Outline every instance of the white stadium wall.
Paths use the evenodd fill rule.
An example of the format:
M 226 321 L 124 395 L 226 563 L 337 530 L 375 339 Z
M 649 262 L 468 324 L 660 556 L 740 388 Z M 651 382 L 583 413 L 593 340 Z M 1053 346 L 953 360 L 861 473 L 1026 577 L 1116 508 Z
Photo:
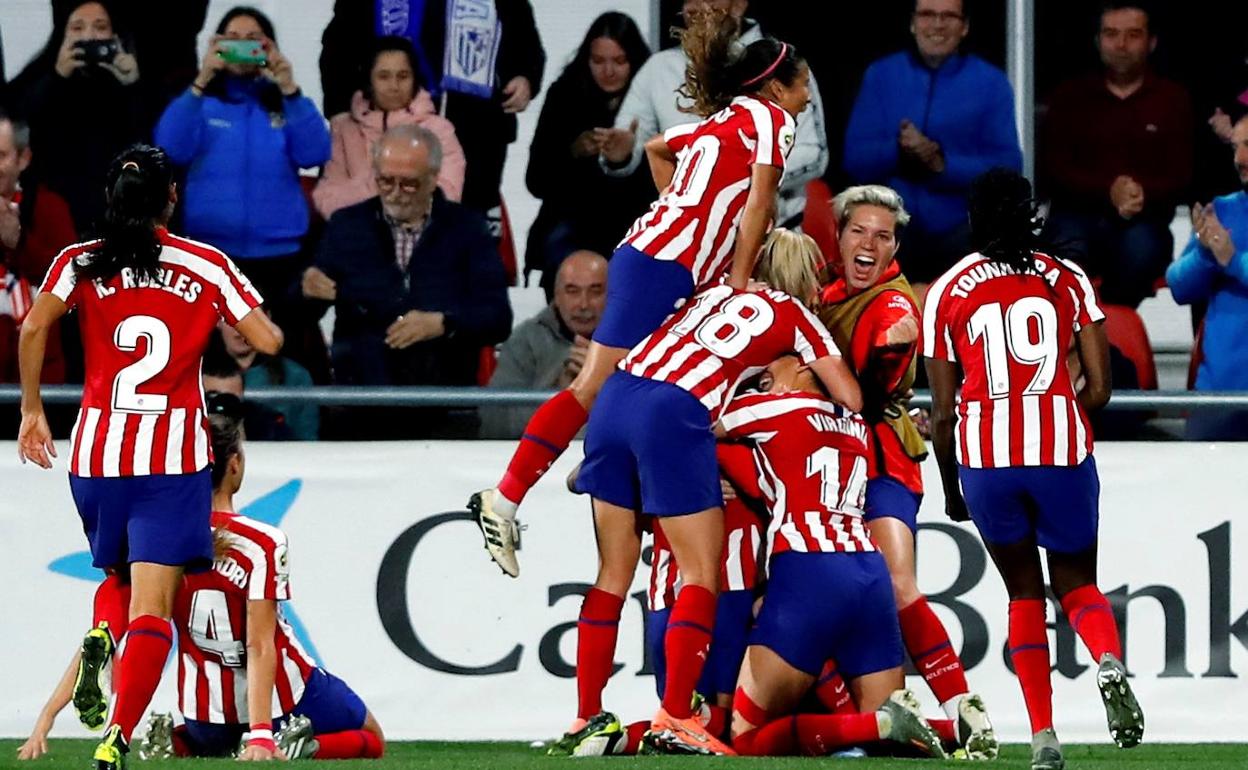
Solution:
M 595 555 L 587 501 L 565 492 L 561 480 L 581 452 L 575 446 L 525 502 L 521 579 L 509 580 L 487 559 L 477 531 L 461 510 L 466 496 L 504 466 L 510 444 L 482 443 L 256 444 L 248 448 L 248 477 L 240 501 L 247 513 L 282 526 L 290 536 L 293 598 L 289 605 L 323 665 L 344 678 L 362 695 L 391 737 L 405 739 L 535 739 L 558 734 L 574 714 L 575 686 L 572 677 L 579 596 L 594 575 Z M 1248 522 L 1242 514 L 1248 491 L 1248 445 L 1102 444 L 1096 451 L 1102 480 L 1101 583 L 1125 621 L 1127 661 L 1147 717 L 1148 741 L 1243 740 L 1248 733 L 1244 678 L 1248 673 Z M 3 628 L 0 637 L 0 737 L 25 735 L 89 623 L 92 591 L 82 534 L 62 469 L 46 472 L 7 461 L 0 463 L 0 535 L 7 557 L 0 562 Z M 1025 741 L 1027 732 L 1021 695 L 1003 660 L 1007 597 L 971 526 L 948 523 L 934 476 L 929 476 L 919 541 L 919 578 L 968 663 L 971 685 L 984 695 L 1005 741 Z M 1108 738 L 1088 656 L 1064 623 L 1051 634 L 1057 729 L 1066 741 L 1103 741 Z M 620 627 L 619 670 L 608 686 L 605 703 L 627 719 L 645 718 L 655 705 L 652 677 L 645 675 L 641 631 L 642 570 Z M 155 705 L 166 710 L 174 705 L 172 667 Z M 56 735 L 85 735 L 67 713 L 57 722 Z M 938 708 L 920 678 L 909 680 L 933 715 Z M 0 457 L 14 458 L 15 447 L 0 443 Z

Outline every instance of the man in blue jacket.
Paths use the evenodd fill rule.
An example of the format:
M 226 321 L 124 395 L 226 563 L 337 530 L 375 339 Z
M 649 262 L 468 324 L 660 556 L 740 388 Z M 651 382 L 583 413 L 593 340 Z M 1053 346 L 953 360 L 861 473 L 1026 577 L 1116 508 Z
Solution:
M 958 48 L 970 29 L 962 0 L 916 0 L 911 26 L 916 47 L 876 60 L 866 71 L 846 130 L 844 168 L 855 183 L 884 184 L 900 192 L 913 218 L 897 258 L 911 283 L 928 284 L 968 252 L 966 196 L 972 179 L 996 165 L 1021 171 L 1022 158 L 1016 129 L 1012 88 L 1003 72 L 975 55 L 960 54 Z
M 304 272 L 300 289 L 321 315 L 332 302 L 336 312 L 331 352 L 334 380 L 340 384 L 377 385 L 475 385 L 480 351 L 507 338 L 512 320 L 503 265 L 481 214 L 445 199 L 435 186 L 442 155 L 437 138 L 425 128 L 405 124 L 388 130 L 374 148 L 374 170 L 379 196 L 335 212 L 326 226 L 314 264 Z
M 1248 116 L 1247 112 L 1233 126 L 1234 165 L 1244 189 L 1215 199 L 1210 205 L 1193 204 L 1192 213 L 1193 235 L 1180 258 L 1168 267 L 1166 279 L 1175 300 L 1181 304 L 1208 301 L 1202 345 L 1203 356 L 1198 369 L 1195 386 L 1197 390 L 1248 390 L 1248 347 L 1243 333 L 1248 326 Z M 1248 412 L 1196 411 L 1188 420 L 1187 437 L 1196 440 L 1248 440 Z

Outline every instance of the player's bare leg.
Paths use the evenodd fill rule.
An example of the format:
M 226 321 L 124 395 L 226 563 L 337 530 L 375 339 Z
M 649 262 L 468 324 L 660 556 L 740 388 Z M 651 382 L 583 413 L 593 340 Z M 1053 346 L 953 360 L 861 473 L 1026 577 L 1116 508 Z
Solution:
M 914 533 L 905 521 L 886 516 L 866 523 L 872 539 L 883 554 L 892 580 L 904 644 L 916 668 L 936 697 L 946 715 L 957 727 L 959 745 L 974 759 L 992 759 L 998 755 L 998 743 L 981 696 L 971 696 L 961 662 L 949 639 L 948 633 L 917 586 Z
M 130 624 L 115 669 L 116 697 L 110 723 L 103 740 L 97 747 L 94 756 L 97 770 L 118 770 L 123 764 L 134 729 L 145 711 L 159 683 L 164 664 L 172 646 L 173 634 L 170 620 L 175 595 L 182 576 L 182 567 L 135 561 L 130 566 L 131 583 Z
M 585 364 L 571 385 L 541 406 L 529 421 L 504 475 L 496 487 L 473 493 L 467 506 L 475 516 L 484 536 L 486 550 L 506 575 L 517 577 L 520 570 L 516 554 L 519 538 L 519 526 L 516 521 L 518 507 L 527 493 L 561 455 L 587 421 L 588 413 L 604 383 L 627 353 L 628 349 L 606 346 L 592 341 L 587 352 Z
M 602 693 L 612 673 L 620 615 L 640 557 L 641 541 L 636 515 L 632 510 L 594 498 L 593 503 L 596 541 L 598 546 L 598 570 L 595 583 L 584 599 L 577 626 L 577 666 L 578 709 L 577 717 L 564 735 L 548 749 L 548 755 L 595 756 L 610 753 L 624 741 L 623 726 L 614 714 L 603 710 Z

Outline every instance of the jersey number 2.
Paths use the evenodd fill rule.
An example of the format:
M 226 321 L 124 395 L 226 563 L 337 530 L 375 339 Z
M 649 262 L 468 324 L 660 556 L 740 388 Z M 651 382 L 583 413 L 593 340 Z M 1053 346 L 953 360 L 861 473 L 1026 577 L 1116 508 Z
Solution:
M 988 390 L 991 398 L 1005 398 L 1011 394 L 1009 357 L 1021 364 L 1038 367 L 1034 375 L 1022 395 L 1038 395 L 1047 392 L 1054 379 L 1060 358 L 1057 337 L 1057 315 L 1053 304 L 1044 297 L 1030 296 L 1014 301 L 1003 314 L 1000 302 L 981 305 L 970 318 L 968 328 L 970 342 L 975 344 L 981 337 L 985 340 L 984 353 Z
M 239 667 L 244 665 L 245 644 L 237 639 L 231 621 L 225 592 L 213 589 L 202 589 L 195 592 L 191 599 L 189 627 L 190 635 L 196 647 L 219 658 L 222 664 L 228 667 Z
M 146 340 L 146 351 L 143 357 L 120 370 L 115 376 L 112 392 L 112 410 L 116 412 L 147 414 L 161 414 L 167 409 L 168 397 L 162 394 L 137 393 L 139 387 L 156 376 L 168 365 L 171 352 L 171 337 L 168 327 L 160 320 L 152 316 L 136 315 L 124 319 L 115 330 L 114 343 L 119 350 L 126 352 L 136 352 L 140 338 Z

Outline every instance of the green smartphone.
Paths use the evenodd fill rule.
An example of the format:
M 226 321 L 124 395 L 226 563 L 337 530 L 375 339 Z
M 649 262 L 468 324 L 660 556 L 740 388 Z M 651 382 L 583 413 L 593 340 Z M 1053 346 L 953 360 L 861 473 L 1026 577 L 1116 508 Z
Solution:
M 267 54 L 262 41 L 245 39 L 234 39 L 227 38 L 218 40 L 217 47 L 219 54 L 224 61 L 235 64 L 254 64 L 262 66 L 267 65 Z

